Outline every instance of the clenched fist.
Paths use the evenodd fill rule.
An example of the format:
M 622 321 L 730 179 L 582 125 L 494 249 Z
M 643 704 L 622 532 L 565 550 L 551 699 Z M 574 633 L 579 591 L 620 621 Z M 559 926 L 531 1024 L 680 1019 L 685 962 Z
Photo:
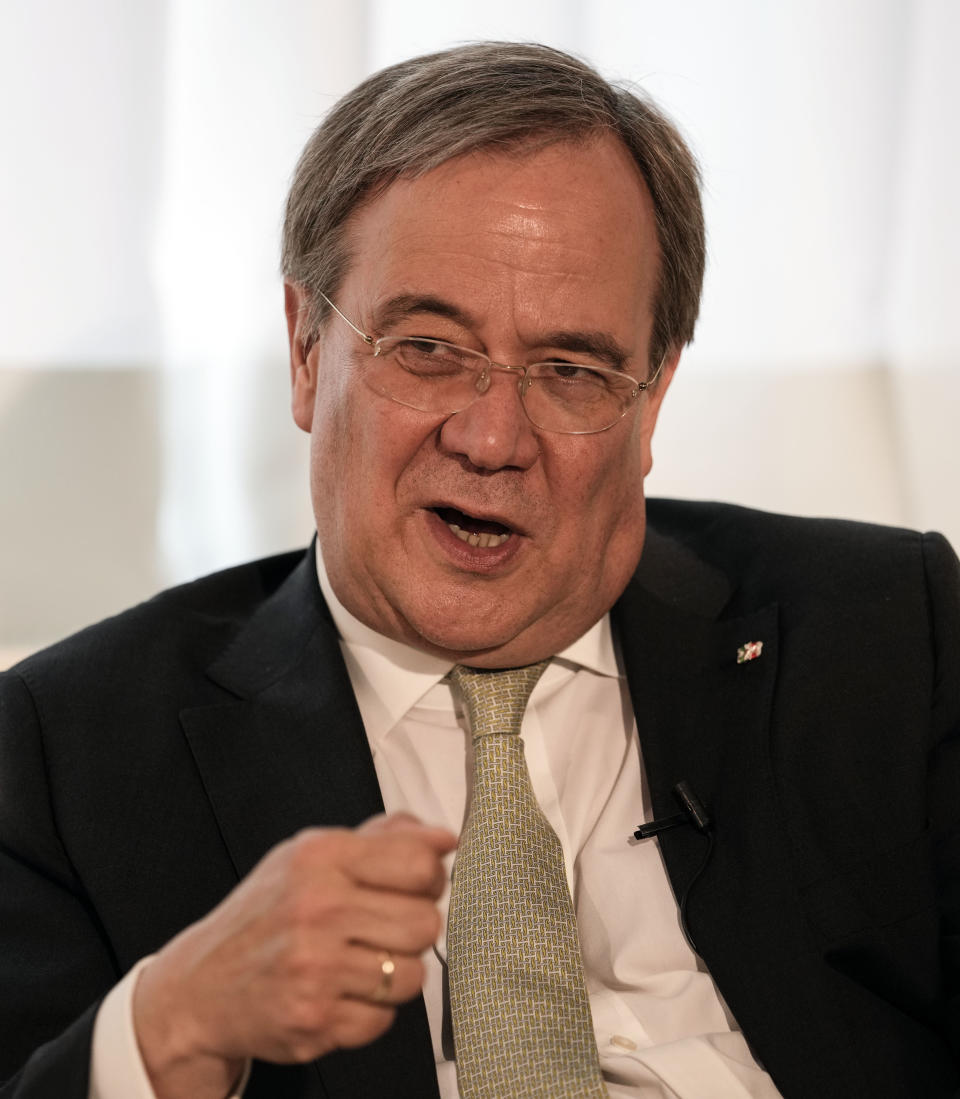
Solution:
M 365 1045 L 387 1030 L 394 1018 L 396 1005 L 419 994 L 424 975 L 420 955 L 435 941 L 441 925 L 436 903 L 445 885 L 442 857 L 456 846 L 456 837 L 444 829 L 428 827 L 407 815 L 373 818 L 357 829 L 308 829 L 274 848 L 215 910 L 167 944 L 141 974 L 134 996 L 134 1020 L 141 1052 L 158 1099 L 223 1099 L 237 1080 L 248 1057 L 278 1062 L 304 1062 L 337 1048 Z

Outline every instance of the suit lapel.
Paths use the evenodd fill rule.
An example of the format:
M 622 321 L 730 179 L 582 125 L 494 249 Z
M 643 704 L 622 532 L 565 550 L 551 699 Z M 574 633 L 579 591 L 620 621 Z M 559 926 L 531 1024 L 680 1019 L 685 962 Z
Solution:
M 679 811 L 671 789 L 684 779 L 709 811 L 713 821 L 713 848 L 704 867 L 709 840 L 690 826 L 663 833 L 659 842 L 676 897 L 688 896 L 687 921 L 699 952 L 761 1064 L 792 1094 L 843 1095 L 848 1068 L 840 1054 L 844 1026 L 818 981 L 820 962 L 803 918 L 771 760 L 771 716 L 780 646 L 779 610 L 774 604 L 738 615 L 737 598 L 725 577 L 680 545 L 651 532 L 640 570 L 614 611 L 639 731 L 642 752 L 655 818 Z M 739 647 L 753 641 L 763 641 L 761 656 L 738 664 Z M 810 1048 L 820 1048 L 823 1057 L 809 1057 Z
M 268 850 L 304 827 L 354 826 L 384 809 L 368 743 L 339 648 L 337 636 L 317 583 L 311 551 L 207 672 L 230 695 L 218 704 L 183 710 L 181 722 L 239 880 L 250 872 Z M 375 1093 L 387 1099 L 420 1099 L 436 1093 L 435 1072 L 423 999 L 402 1006 L 395 1025 L 373 1045 L 359 1051 L 340 1051 L 315 1063 L 325 1091 L 296 1090 L 289 1093 L 348 1098 Z
M 758 780 L 756 769 L 727 773 L 752 744 L 752 757 L 761 756 L 767 738 L 769 701 L 777 663 L 777 609 L 773 605 L 750 615 L 720 619 L 732 595 L 727 579 L 677 544 L 651 533 L 640 570 L 613 611 L 628 677 L 655 817 L 670 816 L 680 808 L 671 792 L 676 783 L 684 779 L 715 818 L 729 796 L 737 805 L 745 789 Z M 662 841 L 675 890 L 681 896 L 701 863 L 706 841 L 691 829 L 684 828 L 664 834 Z M 738 665 L 737 649 L 748 641 L 763 641 L 761 658 Z
M 245 876 L 271 847 L 305 826 L 355 825 L 383 808 L 366 738 L 332 626 L 313 571 L 313 554 L 309 554 L 233 643 L 208 670 L 208 675 L 234 696 L 219 704 L 182 711 L 181 721 L 239 878 Z

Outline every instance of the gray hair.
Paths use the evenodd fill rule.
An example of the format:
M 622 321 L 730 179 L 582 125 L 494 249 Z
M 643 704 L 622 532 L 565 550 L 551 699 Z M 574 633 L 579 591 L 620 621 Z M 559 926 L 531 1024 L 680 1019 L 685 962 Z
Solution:
M 606 82 L 591 66 L 563 52 L 537 44 L 479 42 L 405 61 L 376 73 L 342 98 L 313 133 L 297 164 L 287 202 L 283 233 L 282 268 L 285 277 L 305 288 L 309 298 L 307 330 L 316 337 L 329 310 L 319 292 L 334 296 L 347 272 L 350 259 L 345 241 L 348 218 L 359 206 L 377 196 L 397 177 L 416 177 L 457 156 L 478 150 L 512 151 L 612 132 L 621 140 L 637 164 L 653 200 L 661 264 L 649 358 L 654 366 L 668 349 L 681 347 L 692 339 L 699 306 L 705 256 L 704 227 L 696 160 L 673 124 L 645 94 Z

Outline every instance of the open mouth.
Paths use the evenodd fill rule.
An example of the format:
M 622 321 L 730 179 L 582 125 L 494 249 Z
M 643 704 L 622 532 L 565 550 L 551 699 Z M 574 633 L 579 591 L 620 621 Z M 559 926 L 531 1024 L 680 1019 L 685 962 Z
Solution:
M 432 509 L 447 525 L 457 538 L 473 547 L 488 548 L 502 545 L 510 538 L 513 532 L 506 526 L 497 522 L 472 516 L 457 509 L 446 507 L 437 507 Z

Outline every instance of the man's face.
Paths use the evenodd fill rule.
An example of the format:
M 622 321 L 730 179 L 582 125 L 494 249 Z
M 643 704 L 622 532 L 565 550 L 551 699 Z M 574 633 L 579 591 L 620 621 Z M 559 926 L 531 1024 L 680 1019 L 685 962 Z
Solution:
M 341 319 L 331 315 L 318 342 L 304 356 L 299 291 L 289 286 L 294 418 L 311 436 L 311 483 L 315 515 L 328 576 L 339 599 L 359 619 L 383 634 L 476 666 L 521 666 L 558 652 L 601 617 L 621 592 L 640 558 L 645 526 L 642 482 L 651 465 L 650 442 L 659 406 L 678 356 L 672 355 L 660 380 L 612 429 L 581 437 L 541 431 L 525 417 L 514 376 L 495 371 L 489 389 L 465 410 L 450 416 L 407 409 L 374 391 L 364 379 L 372 352 Z M 659 261 L 651 199 L 626 150 L 606 137 L 585 144 L 557 144 L 525 154 L 481 153 L 458 158 L 415 180 L 399 180 L 354 215 L 349 226 L 350 269 L 333 300 L 348 318 L 371 335 L 420 335 L 479 349 L 498 362 L 521 365 L 553 358 L 578 358 L 568 350 L 573 336 L 622 349 L 623 368 L 641 380 L 648 375 L 647 355 Z M 477 545 L 462 540 L 462 532 L 509 534 Z

